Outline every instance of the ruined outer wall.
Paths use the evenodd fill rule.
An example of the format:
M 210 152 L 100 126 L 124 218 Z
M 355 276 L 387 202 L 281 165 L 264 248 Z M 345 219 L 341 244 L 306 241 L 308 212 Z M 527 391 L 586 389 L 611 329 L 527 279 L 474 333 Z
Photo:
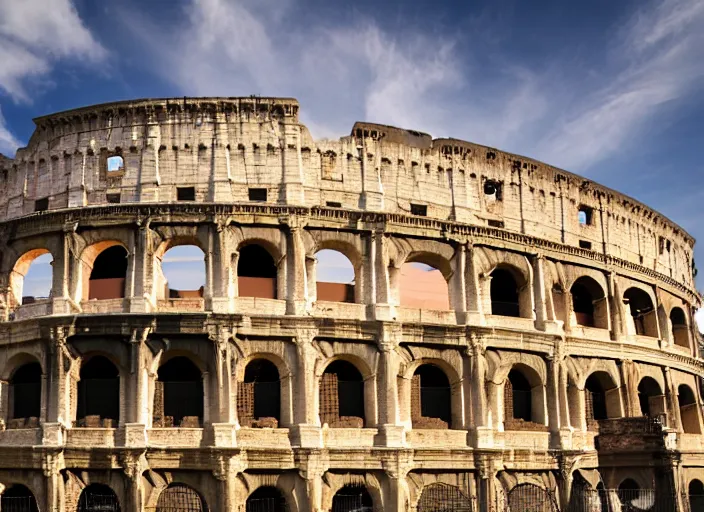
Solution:
M 298 119 L 298 103 L 292 99 L 256 98 L 188 98 L 129 101 L 83 108 L 36 119 L 37 129 L 27 147 L 18 151 L 15 162 L 0 162 L 0 212 L 8 219 L 34 212 L 36 200 L 47 198 L 49 209 L 107 204 L 109 195 L 123 203 L 176 202 L 177 187 L 194 186 L 197 202 L 248 202 L 248 188 L 266 188 L 267 202 L 311 207 L 339 203 L 343 208 L 409 214 L 412 204 L 425 205 L 429 217 L 509 230 L 576 247 L 580 246 L 655 270 L 693 289 L 692 266 L 694 240 L 677 225 L 639 202 L 576 175 L 524 157 L 454 139 L 433 139 L 427 134 L 367 123 L 356 123 L 350 136 L 335 140 L 314 141 Z M 107 173 L 107 157 L 118 154 L 124 158 L 125 172 Z M 582 204 L 593 211 L 590 225 L 580 225 L 576 214 Z M 500 188 L 501 201 L 484 193 L 485 182 L 492 181 Z

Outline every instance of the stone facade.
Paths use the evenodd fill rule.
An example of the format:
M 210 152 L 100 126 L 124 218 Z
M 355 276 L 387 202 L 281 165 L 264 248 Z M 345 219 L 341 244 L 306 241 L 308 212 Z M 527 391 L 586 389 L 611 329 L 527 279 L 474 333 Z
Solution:
M 687 510 L 692 482 L 704 481 L 704 446 L 699 379 L 704 373 L 692 314 L 701 303 L 693 281 L 693 239 L 677 225 L 641 203 L 578 176 L 529 159 L 470 143 L 386 126 L 356 123 L 349 137 L 315 142 L 299 120 L 296 100 L 265 98 L 189 98 L 112 103 L 37 118 L 35 134 L 14 160 L 0 159 L 0 316 L 0 491 L 26 486 L 42 511 L 92 510 L 89 497 L 113 495 L 122 510 L 303 511 L 403 511 L 504 509 L 506 503 L 526 503 L 525 488 L 547 492 L 559 510 L 572 510 L 578 487 L 616 489 L 630 478 L 642 490 L 669 497 L 671 510 Z M 403 300 L 403 266 L 410 262 L 430 265 L 445 278 L 449 309 L 421 309 Z M 171 290 L 160 267 L 166 250 L 189 243 L 204 251 L 205 285 L 198 291 Z M 355 270 L 354 289 L 336 290 L 316 279 L 316 252 L 325 249 L 340 251 Z M 51 292 L 47 298 L 26 298 L 23 281 L 33 260 L 48 252 L 52 258 Z M 125 251 L 126 269 L 101 269 L 101 256 L 112 250 Z

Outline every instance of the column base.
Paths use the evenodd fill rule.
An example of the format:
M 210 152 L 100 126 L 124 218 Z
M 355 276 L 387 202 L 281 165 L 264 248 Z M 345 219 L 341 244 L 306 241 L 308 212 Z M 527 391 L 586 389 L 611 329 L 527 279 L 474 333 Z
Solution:
M 143 448 L 147 446 L 147 438 L 146 425 L 137 423 L 126 423 L 124 426 L 124 443 L 125 447 Z
M 42 426 L 42 444 L 45 446 L 63 446 L 65 441 L 64 434 L 64 426 L 60 423 L 44 423 Z
M 217 447 L 236 447 L 236 425 L 233 423 L 212 423 L 213 435 L 213 444 Z
M 563 427 L 556 431 L 551 432 L 551 444 L 554 448 L 558 449 L 567 450 L 571 450 L 573 446 L 573 433 L 574 429 L 570 427 Z
M 225 297 L 213 297 L 205 299 L 205 307 L 206 311 L 210 311 L 214 313 L 219 313 L 226 314 L 231 313 L 234 309 L 231 303 L 229 298 Z
M 374 307 L 374 319 L 378 321 L 396 321 L 397 316 L 395 307 L 388 304 L 376 304 Z
M 291 427 L 289 433 L 291 445 L 303 448 L 322 448 L 322 437 L 321 426 L 300 424 Z
M 491 427 L 473 427 L 468 434 L 468 441 L 469 445 L 477 449 L 491 449 L 495 448 L 494 431 Z
M 377 446 L 400 448 L 406 446 L 405 428 L 400 425 L 387 424 L 378 426 L 378 433 L 374 439 L 374 445 Z
M 307 311 L 306 304 L 306 300 L 293 300 L 287 301 L 286 310 L 286 315 L 297 316 L 305 316 Z

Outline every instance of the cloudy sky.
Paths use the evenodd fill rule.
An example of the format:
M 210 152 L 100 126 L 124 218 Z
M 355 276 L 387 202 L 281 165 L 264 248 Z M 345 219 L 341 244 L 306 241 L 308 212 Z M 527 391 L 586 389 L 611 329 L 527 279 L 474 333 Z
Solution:
M 581 174 L 633 196 L 673 219 L 702 241 L 696 256 L 704 269 L 704 223 L 698 222 L 704 198 L 704 158 L 698 153 L 704 142 L 704 0 L 594 0 L 585 2 L 498 0 L 494 1 L 436 2 L 428 0 L 359 0 L 355 2 L 312 0 L 39 0 L 0 0 L 0 152 L 11 154 L 28 141 L 33 129 L 32 117 L 87 104 L 131 98 L 194 95 L 276 95 L 297 97 L 302 104 L 302 118 L 317 138 L 346 136 L 355 120 L 367 120 L 465 139 L 533 157 Z

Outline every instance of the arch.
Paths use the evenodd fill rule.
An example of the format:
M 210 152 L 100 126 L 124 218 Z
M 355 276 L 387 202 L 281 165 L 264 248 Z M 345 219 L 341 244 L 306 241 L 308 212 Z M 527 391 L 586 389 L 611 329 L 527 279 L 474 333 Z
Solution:
M 489 283 L 490 311 L 492 315 L 512 317 L 519 317 L 530 318 L 532 315 L 532 307 L 530 297 L 530 291 L 525 278 L 519 269 L 511 265 L 500 263 L 488 275 Z
M 648 510 L 653 507 L 655 500 L 655 495 L 652 489 L 642 489 L 635 479 L 629 478 L 625 478 L 619 485 L 617 489 L 617 494 L 620 504 L 627 510 Z
M 450 310 L 450 302 L 449 287 L 445 273 L 441 270 L 439 257 L 432 257 L 428 254 L 420 253 L 408 258 L 396 273 L 398 277 L 398 285 L 399 303 L 402 307 L 417 308 L 429 310 Z
M 273 299 L 277 298 L 277 265 L 270 251 L 266 248 L 266 244 L 256 242 L 240 245 L 237 264 L 238 296 L 243 297 L 253 297 Z
M 246 512 L 289 512 L 284 494 L 276 487 L 272 486 L 263 486 L 258 488 L 250 494 L 246 501 Z
M 695 395 L 692 389 L 687 384 L 682 384 L 678 386 L 678 399 L 682 428 L 685 433 L 700 434 L 701 430 L 699 412 Z
M 281 416 L 281 386 L 279 372 L 275 364 L 265 358 L 256 358 L 248 362 L 244 372 L 244 378 L 238 389 L 238 399 L 237 403 L 239 423 L 243 426 L 278 426 Z
M 30 489 L 24 485 L 18 484 L 14 484 L 7 487 L 7 489 L 0 496 L 0 510 L 8 512 L 39 512 L 36 499 L 34 495 Z
M 10 379 L 10 395 L 11 409 L 9 415 L 11 419 L 23 419 L 36 418 L 32 422 L 36 421 L 38 426 L 38 420 L 41 414 L 42 378 L 42 370 L 41 365 L 37 362 L 28 362 L 17 368 L 13 373 Z
M 656 380 L 651 377 L 643 377 L 639 383 L 638 388 L 638 395 L 641 411 L 644 416 L 648 416 L 655 417 L 665 413 L 664 400 L 662 389 Z
M 103 356 L 94 356 L 82 365 L 80 372 L 80 378 L 77 391 L 77 427 L 116 427 L 119 420 L 120 402 L 120 380 L 118 368 L 107 358 Z
M 155 286 L 157 286 L 157 297 L 176 299 L 182 298 L 190 299 L 203 297 L 206 284 L 205 253 L 200 246 L 186 240 L 175 240 L 163 247 L 163 256 L 158 259 L 159 263 L 155 277 Z
M 321 424 L 327 424 L 331 427 L 363 427 L 365 423 L 364 382 L 362 375 L 355 365 L 346 360 L 338 359 L 327 365 L 320 380 L 319 403 L 320 418 Z
M 90 265 L 90 271 L 88 279 L 88 291 L 87 298 L 99 300 L 121 298 L 125 298 L 125 285 L 128 263 L 128 251 L 117 242 L 102 242 L 88 248 L 85 252 L 99 250 Z M 83 264 L 89 264 L 85 260 Z
M 448 511 L 455 512 L 474 512 L 475 508 L 474 501 L 467 496 L 456 486 L 443 483 L 434 483 L 424 487 L 417 507 L 417 512 L 444 512 Z
M 84 488 L 79 496 L 78 507 L 78 512 L 120 512 L 120 504 L 117 496 L 113 490 L 108 486 L 103 484 L 91 484 Z
M 411 386 L 411 417 L 413 428 L 449 428 L 452 423 L 452 394 L 449 380 L 445 372 L 437 365 L 430 363 L 424 363 L 417 367 L 413 375 Z
M 373 512 L 373 502 L 370 494 L 365 485 L 345 485 L 337 491 L 333 497 L 331 512 Z
M 356 275 L 356 270 L 350 258 L 341 251 L 330 249 L 321 249 L 315 255 L 314 259 L 315 263 L 315 267 L 314 271 L 316 280 L 315 284 L 316 288 L 316 300 L 339 302 L 354 303 L 356 295 L 355 289 L 356 285 L 355 279 Z
M 686 348 L 689 348 L 690 344 L 689 339 L 689 330 L 685 313 L 680 307 L 672 307 L 669 317 L 673 340 L 675 345 Z
M 545 407 L 545 392 L 542 380 L 534 369 L 522 363 L 512 365 L 504 382 L 504 410 L 505 428 L 509 430 L 517 428 L 543 428 L 546 422 Z
M 169 359 L 158 368 L 158 379 L 156 383 L 153 411 L 153 418 L 154 426 L 167 427 L 177 426 L 184 427 L 200 427 L 203 421 L 204 413 L 204 405 L 203 380 L 201 370 L 187 356 L 176 356 Z
M 157 501 L 156 512 L 207 512 L 207 505 L 201 494 L 191 487 L 182 483 L 171 483 L 161 492 Z
M 30 304 L 39 299 L 45 299 L 51 297 L 53 284 L 53 257 L 49 250 L 42 248 L 38 248 L 26 252 L 17 259 L 10 276 L 10 287 L 12 291 L 12 295 L 15 305 Z
M 586 414 L 587 420 L 601 420 L 609 418 L 614 418 L 620 416 L 620 397 L 618 393 L 618 389 L 611 376 L 606 371 L 596 371 L 589 375 L 585 382 L 585 396 Z
M 507 498 L 509 510 L 539 512 L 559 512 L 559 508 L 554 493 L 549 490 L 534 484 L 524 483 L 515 486 L 509 492 Z
M 658 338 L 658 334 L 657 317 L 652 298 L 647 292 L 637 287 L 631 287 L 626 290 L 624 294 L 624 303 L 628 305 L 632 319 L 634 334 Z
M 602 287 L 597 281 L 588 276 L 580 276 L 572 285 L 570 290 L 575 321 L 578 325 L 606 329 L 608 328 L 608 312 L 606 296 Z
M 690 508 L 692 512 L 704 510 L 704 484 L 699 479 L 695 479 L 689 482 L 688 489 L 688 497 Z

